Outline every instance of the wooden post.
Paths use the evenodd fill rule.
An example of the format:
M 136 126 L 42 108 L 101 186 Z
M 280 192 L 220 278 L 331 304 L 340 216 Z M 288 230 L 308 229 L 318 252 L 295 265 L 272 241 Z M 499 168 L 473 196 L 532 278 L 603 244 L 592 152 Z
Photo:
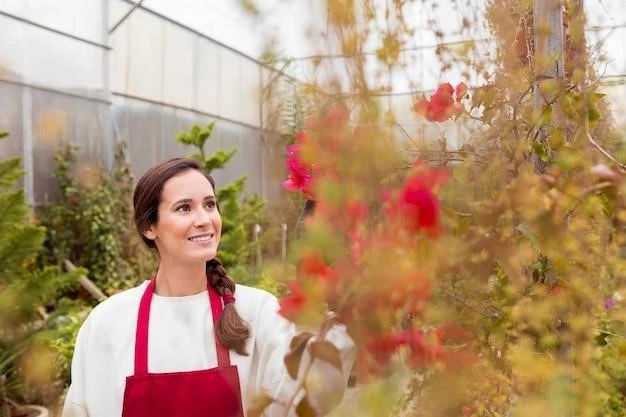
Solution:
M 260 237 L 262 229 L 260 225 L 259 224 L 255 224 L 253 228 L 254 240 L 256 244 L 256 265 L 259 266 L 262 264 L 262 251 L 260 241 Z
M 281 258 L 282 262 L 285 262 L 287 257 L 287 233 L 288 227 L 286 223 L 282 223 L 281 228 Z
M 564 57 L 564 41 L 562 0 L 534 0 L 533 5 L 534 56 L 534 69 L 535 73 L 534 84 L 534 109 L 541 113 L 545 108 L 555 97 L 557 91 L 545 93 L 541 91 L 540 85 L 543 81 L 551 79 L 555 80 L 563 78 L 565 74 Z M 557 105 L 553 105 L 552 114 L 552 126 L 559 126 L 561 118 Z M 545 126 L 540 126 L 536 140 L 545 143 L 548 135 L 548 131 Z M 545 163 L 535 155 L 534 161 L 537 171 L 541 172 L 545 170 Z

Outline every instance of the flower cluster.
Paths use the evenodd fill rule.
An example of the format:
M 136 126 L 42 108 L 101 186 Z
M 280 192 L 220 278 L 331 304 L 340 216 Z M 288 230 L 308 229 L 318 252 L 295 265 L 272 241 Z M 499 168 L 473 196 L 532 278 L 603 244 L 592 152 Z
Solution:
M 449 83 L 443 83 L 438 87 L 437 91 L 433 94 L 429 100 L 422 98 L 418 100 L 414 103 L 413 110 L 430 122 L 443 122 L 457 116 L 463 112 L 463 107 L 460 101 L 467 95 L 467 85 L 464 83 L 459 83 L 455 88 Z

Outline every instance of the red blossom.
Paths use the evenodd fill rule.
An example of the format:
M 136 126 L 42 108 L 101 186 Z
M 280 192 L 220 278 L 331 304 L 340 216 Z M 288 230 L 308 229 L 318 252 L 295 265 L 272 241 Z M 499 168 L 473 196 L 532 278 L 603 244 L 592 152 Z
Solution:
M 435 329 L 435 333 L 439 341 L 444 344 L 449 343 L 455 344 L 456 343 L 462 343 L 470 341 L 473 338 L 470 332 L 462 327 L 454 324 L 447 323 L 439 326 Z
M 467 85 L 464 83 L 460 83 L 454 88 L 450 83 L 443 83 L 438 88 L 436 92 L 431 96 L 430 100 L 423 98 L 416 101 L 413 106 L 413 110 L 430 122 L 443 122 L 453 117 L 457 116 L 463 112 L 463 107 L 459 102 L 467 94 Z
M 409 232 L 415 233 L 424 230 L 434 236 L 437 236 L 440 217 L 440 205 L 434 190 L 446 181 L 450 175 L 448 170 L 440 169 L 434 169 L 417 165 L 418 172 L 407 178 L 403 187 L 398 193 L 394 194 L 387 192 L 383 192 L 383 201 L 388 217 L 392 220 L 400 220 Z
M 430 340 L 421 332 L 414 329 L 409 329 L 379 336 L 368 344 L 367 350 L 376 361 L 380 365 L 384 366 L 388 363 L 392 355 L 401 347 L 408 347 L 410 354 L 410 360 L 413 365 L 420 367 L 436 361 L 442 357 L 443 352 L 439 344 L 434 340 Z
M 306 294 L 305 294 L 300 286 L 297 282 L 292 281 L 286 285 L 288 285 L 289 291 L 287 295 L 282 298 L 279 303 L 280 307 L 279 314 L 292 321 L 299 313 L 303 311 L 306 306 L 307 302 Z
M 304 276 L 309 277 L 316 277 L 323 278 L 327 279 L 333 276 L 333 272 L 331 268 L 327 265 L 321 255 L 317 252 L 309 252 L 302 255 L 299 261 L 298 266 L 298 273 Z
M 305 135 L 303 132 L 299 132 L 296 137 L 296 143 L 295 143 L 287 148 L 287 156 L 286 165 L 288 172 L 288 178 L 284 181 L 283 186 L 290 191 L 301 191 L 310 196 L 313 177 L 311 173 L 311 169 L 301 160 L 300 153 L 300 147 L 305 140 L 307 140 Z

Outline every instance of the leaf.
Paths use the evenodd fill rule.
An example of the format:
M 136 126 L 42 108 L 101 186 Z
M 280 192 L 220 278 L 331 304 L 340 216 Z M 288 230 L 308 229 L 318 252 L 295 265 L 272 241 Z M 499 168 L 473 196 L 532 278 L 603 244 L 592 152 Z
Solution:
M 302 417 L 315 417 L 318 415 L 317 414 L 310 404 L 308 400 L 307 396 L 305 396 L 296 407 L 296 412 L 297 416 Z
M 252 404 L 246 412 L 246 416 L 251 417 L 260 417 L 268 406 L 274 402 L 274 399 L 266 395 L 262 395 L 253 399 Z
M 535 249 L 539 250 L 540 243 L 537 237 L 527 224 L 523 223 L 522 223 L 516 227 L 516 230 L 526 237 L 532 244 Z
M 342 364 L 339 350 L 331 343 L 327 341 L 315 341 L 308 347 L 312 357 L 323 360 L 329 363 L 335 367 L 340 370 L 342 369 Z
M 295 336 L 291 341 L 290 346 L 290 352 L 285 355 L 284 361 L 288 372 L 292 379 L 297 379 L 298 372 L 303 352 L 309 340 L 312 336 L 314 335 L 308 332 L 304 332 Z

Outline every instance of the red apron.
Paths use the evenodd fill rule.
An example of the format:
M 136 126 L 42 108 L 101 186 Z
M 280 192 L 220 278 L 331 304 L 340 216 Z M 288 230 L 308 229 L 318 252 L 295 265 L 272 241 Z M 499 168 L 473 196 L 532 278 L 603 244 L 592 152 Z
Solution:
M 229 351 L 216 339 L 218 367 L 210 369 L 186 372 L 148 373 L 148 329 L 151 301 L 154 290 L 155 282 L 151 280 L 142 297 L 139 308 L 135 347 L 134 375 L 127 377 L 123 403 L 122 417 L 197 417 L 201 416 L 222 417 L 243 417 L 240 386 L 237 367 L 230 364 Z M 209 296 L 214 326 L 222 312 L 222 299 L 209 285 Z

